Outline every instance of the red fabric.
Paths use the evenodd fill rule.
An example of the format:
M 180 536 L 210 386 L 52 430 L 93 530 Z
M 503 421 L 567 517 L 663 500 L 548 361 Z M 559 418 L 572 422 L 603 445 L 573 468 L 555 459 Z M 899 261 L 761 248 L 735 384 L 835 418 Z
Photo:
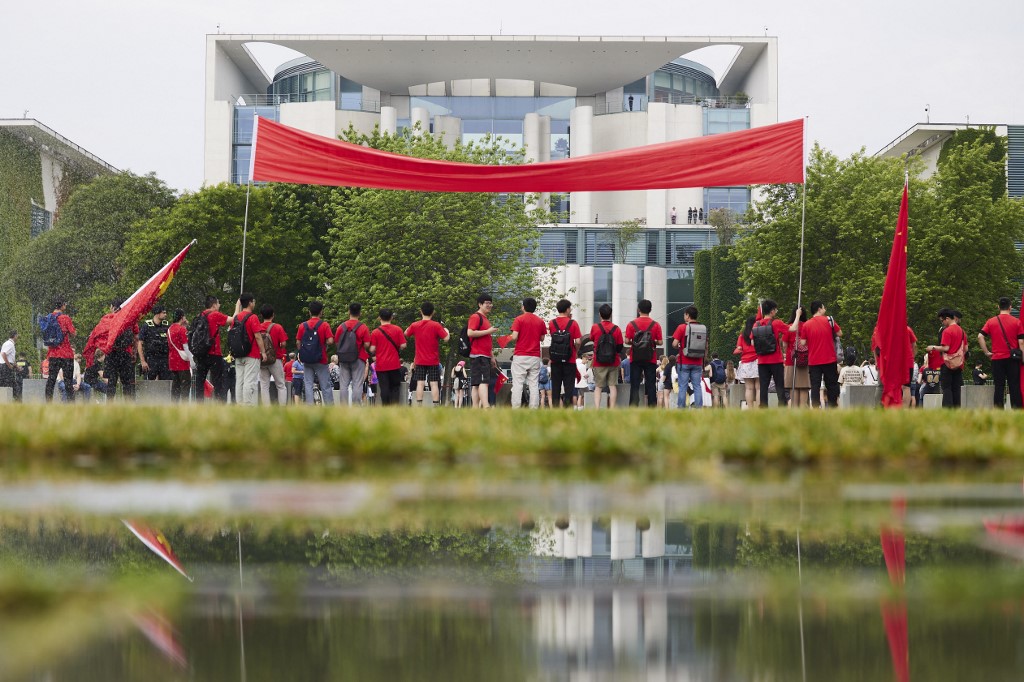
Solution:
M 327 350 L 328 344 L 333 337 L 329 324 L 317 317 L 312 317 L 298 327 L 296 338 L 297 343 L 301 344 L 303 333 L 306 326 L 311 330 L 320 321 L 320 325 L 316 328 L 317 335 L 319 336 L 322 353 L 321 364 L 327 364 Z
M 512 332 L 519 332 L 515 344 L 514 356 L 541 357 L 541 342 L 547 332 L 547 328 L 543 319 L 533 313 L 524 313 L 515 318 L 511 327 Z
M 369 343 L 370 331 L 366 325 L 357 320 L 349 319 L 343 323 L 339 324 L 336 330 L 335 337 L 335 344 L 337 345 L 342 332 L 342 326 L 348 327 L 351 331 L 358 325 L 360 326 L 355 331 L 359 354 L 358 359 L 364 361 L 369 358 L 369 354 L 364 344 Z
M 294 361 L 290 360 L 285 362 L 283 366 L 285 382 L 289 384 L 293 381 L 293 374 L 292 370 Z
M 109 354 L 115 339 L 127 328 L 134 324 L 150 310 L 169 285 L 191 247 L 189 244 L 127 299 L 122 305 L 119 311 L 108 317 L 102 319 L 90 336 L 105 354 Z
M 784 364 L 788 367 L 792 367 L 794 364 L 796 340 L 799 335 L 802 346 L 807 347 L 807 340 L 804 332 L 805 322 L 800 322 L 798 326 L 798 332 L 788 331 L 784 336 L 784 340 L 787 346 L 787 351 L 784 360 Z
M 498 336 L 496 340 L 499 347 L 503 349 L 507 348 L 512 339 L 511 334 Z
M 755 362 L 757 358 L 756 352 L 752 344 L 748 343 L 742 334 L 738 337 L 736 347 L 733 354 L 740 354 L 740 361 L 743 363 Z
M 256 342 L 255 337 L 261 330 L 262 326 L 257 315 L 252 312 L 247 312 L 243 311 L 239 315 L 232 323 L 232 328 L 236 324 L 238 324 L 244 319 L 245 330 L 251 343 L 250 350 L 246 357 L 257 359 L 261 359 L 261 355 L 258 343 Z
M 471 356 L 477 355 L 484 356 L 491 356 L 493 346 L 492 335 L 485 335 L 476 337 L 470 339 L 470 352 Z M 477 331 L 483 331 L 491 328 L 491 324 L 485 315 L 479 312 L 473 314 L 470 318 L 468 324 L 469 329 Z
M 909 646 L 907 608 L 905 600 L 892 603 L 883 603 L 881 608 L 884 627 L 888 643 L 895 676 L 898 682 L 909 682 L 910 678 L 909 663 Z
M 686 343 L 686 336 L 688 328 L 688 324 L 684 323 L 677 326 L 673 334 L 673 339 L 679 342 L 679 347 L 677 355 L 677 364 L 695 366 L 703 366 L 703 358 L 694 358 L 686 357 L 683 353 Z
M 57 322 L 63 333 L 63 338 L 60 344 L 54 347 L 48 349 L 47 358 L 74 359 L 74 351 L 71 344 L 71 338 L 76 332 L 70 316 L 56 310 L 52 312 L 58 313 Z
M 607 364 L 602 363 L 597 360 L 597 355 L 596 351 L 599 340 L 604 333 L 610 331 L 615 344 L 620 347 L 624 344 L 624 340 L 621 329 L 616 326 L 609 320 L 604 320 L 601 322 L 593 325 L 590 332 L 590 338 L 594 346 L 595 352 L 593 364 L 594 367 L 618 367 L 621 363 L 619 354 L 617 352 L 614 362 Z
M 801 336 L 807 340 L 808 346 L 808 365 L 836 364 L 837 360 L 832 329 L 827 316 L 819 315 L 813 317 L 801 326 Z M 841 331 L 840 325 L 835 324 L 837 331 Z
M 1024 330 L 1020 321 L 1009 314 L 1002 314 L 988 320 L 980 332 L 988 337 L 992 354 L 991 360 L 1002 360 L 1010 358 L 1010 348 L 1018 348 L 1018 340 L 1024 336 Z M 1010 345 L 1007 347 L 1007 339 Z M 1005 329 L 1005 340 L 1003 333 Z
M 878 333 L 880 377 L 884 388 L 882 399 L 883 406 L 897 408 L 903 405 L 902 388 L 913 365 L 908 365 L 906 355 L 907 301 L 906 280 L 907 264 L 908 202 L 908 188 L 905 184 L 903 192 L 891 254 L 877 320 Z
M 967 343 L 967 338 L 966 334 L 959 325 L 951 324 L 943 330 L 940 341 L 940 345 L 947 347 L 946 354 L 952 355 L 960 351 Z
M 663 333 L 660 325 L 650 317 L 637 317 L 631 323 L 627 325 L 625 333 L 625 341 L 631 344 L 636 332 L 634 326 L 640 330 L 652 329 L 651 333 L 655 344 L 663 340 Z M 631 345 L 629 356 L 630 362 L 634 363 L 633 354 L 633 350 Z M 653 362 L 656 362 L 658 355 L 656 348 Z
M 766 326 L 770 324 L 771 326 L 776 337 L 776 351 L 767 355 L 757 355 L 757 361 L 759 365 L 778 364 L 783 362 L 782 347 L 783 341 L 779 338 L 784 336 L 788 331 L 789 325 L 782 321 L 776 318 L 771 318 L 770 323 L 765 318 L 755 326 Z
M 187 330 L 182 324 L 175 323 L 170 326 L 168 333 L 169 344 L 168 353 L 168 369 L 173 372 L 176 371 L 188 371 L 190 368 L 190 364 L 187 360 L 183 360 L 178 351 L 184 349 L 188 343 Z
M 401 328 L 389 323 L 384 323 L 370 334 L 370 345 L 375 348 L 376 358 L 376 368 L 378 372 L 390 371 L 399 369 L 401 365 L 400 357 L 396 345 L 400 347 L 407 342 Z M 394 345 L 387 339 L 393 340 Z
M 803 182 L 803 119 L 740 131 L 663 143 L 548 162 L 519 165 L 487 166 L 402 156 L 304 132 L 264 118 L 258 118 L 253 151 L 253 180 L 259 181 L 424 191 L 465 192 L 558 192 L 636 190 Z
M 222 356 L 222 352 L 220 334 L 220 328 L 228 323 L 228 316 L 218 310 L 216 311 L 211 311 L 200 313 L 206 316 L 212 342 L 211 348 L 207 355 L 214 356 Z
M 415 340 L 415 351 L 414 364 L 433 367 L 440 364 L 440 352 L 439 347 L 440 341 L 448 336 L 447 330 L 439 323 L 433 320 L 420 320 L 411 324 L 405 332 L 405 336 Z
M 499 370 L 496 377 L 494 391 L 496 395 L 500 391 L 502 387 L 508 380 L 507 376 L 503 372 Z
M 272 346 L 275 353 L 275 357 L 283 362 L 287 356 L 287 335 L 283 326 L 275 322 L 265 322 L 260 325 L 260 331 L 269 331 Z
M 564 332 L 568 328 L 570 339 L 570 357 L 568 362 L 575 362 L 577 357 L 576 341 L 582 337 L 581 331 L 577 322 L 568 317 L 560 316 L 551 320 L 548 325 L 548 332 L 553 335 L 557 329 Z

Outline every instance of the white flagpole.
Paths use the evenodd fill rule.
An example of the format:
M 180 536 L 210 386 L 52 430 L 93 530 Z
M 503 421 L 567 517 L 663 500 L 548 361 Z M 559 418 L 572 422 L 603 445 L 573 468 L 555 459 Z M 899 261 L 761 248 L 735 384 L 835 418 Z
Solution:
M 800 240 L 799 273 L 798 285 L 797 318 L 799 321 L 799 309 L 802 305 L 802 293 L 804 265 L 805 237 L 806 209 L 807 184 L 806 165 L 806 124 L 808 117 L 805 117 L 803 156 L 803 164 L 804 168 L 803 177 L 801 227 Z M 800 390 L 797 389 L 795 355 L 795 347 L 794 349 L 793 378 L 792 383 L 795 391 Z M 800 335 L 799 322 L 795 338 L 795 345 L 799 345 Z M 790 401 L 790 407 L 794 405 L 795 401 Z
M 251 186 L 253 181 L 253 177 L 259 117 L 254 113 L 252 148 L 250 159 L 249 170 L 246 193 L 246 197 L 243 224 L 243 239 L 242 252 L 239 295 L 244 292 L 244 285 L 246 254 L 247 234 L 247 227 L 249 211 Z

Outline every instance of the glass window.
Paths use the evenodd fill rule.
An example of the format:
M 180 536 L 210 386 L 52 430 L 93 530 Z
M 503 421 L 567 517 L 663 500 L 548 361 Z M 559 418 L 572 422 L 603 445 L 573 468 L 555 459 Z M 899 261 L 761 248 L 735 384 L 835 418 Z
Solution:
M 672 79 L 671 74 L 661 71 L 656 71 L 654 75 L 654 86 L 668 89 L 672 89 Z
M 30 233 L 31 238 L 35 238 L 52 227 L 52 213 L 39 206 L 33 201 L 31 205 L 31 209 L 30 224 L 31 224 Z

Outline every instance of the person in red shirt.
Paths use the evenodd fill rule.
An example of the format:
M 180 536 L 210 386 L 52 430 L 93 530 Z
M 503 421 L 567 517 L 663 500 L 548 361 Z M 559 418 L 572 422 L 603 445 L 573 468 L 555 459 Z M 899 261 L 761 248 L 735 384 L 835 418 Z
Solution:
M 768 400 L 770 383 L 774 378 L 779 405 L 785 407 L 788 403 L 784 387 L 784 370 L 783 357 L 786 351 L 785 335 L 789 328 L 787 324 L 781 320 L 777 319 L 778 305 L 774 300 L 766 299 L 761 304 L 762 319 L 755 325 L 752 335 L 756 337 L 759 328 L 771 326 L 771 333 L 775 338 L 775 350 L 771 353 L 757 356 L 760 391 L 760 406 L 764 408 L 768 407 Z M 814 384 L 812 379 L 812 392 Z
M 676 361 L 678 381 L 678 390 L 677 407 L 682 408 L 686 407 L 687 387 L 692 385 L 693 397 L 692 408 L 703 408 L 703 389 L 702 385 L 704 358 L 693 358 L 685 356 L 682 351 L 686 346 L 690 325 L 696 322 L 698 315 L 698 309 L 691 305 L 683 310 L 684 323 L 677 326 L 673 334 L 672 347 L 680 349 Z
M 67 301 L 57 301 L 52 312 L 61 330 L 63 337 L 59 344 L 48 348 L 47 356 L 48 364 L 47 382 L 45 386 L 45 398 L 46 402 L 52 402 L 54 390 L 56 385 L 58 372 L 64 370 L 63 376 L 72 378 L 74 371 L 74 351 L 71 345 L 71 338 L 77 334 L 70 316 L 66 314 Z M 69 402 L 74 402 L 75 392 L 73 382 L 65 381 L 67 398 Z
M 529 386 L 529 408 L 534 409 L 540 408 L 540 387 L 539 380 L 541 364 L 541 343 L 547 332 L 547 327 L 543 319 L 535 314 L 537 303 L 534 298 L 529 297 L 522 300 L 522 314 L 515 318 L 511 327 L 511 340 L 515 345 L 511 366 L 512 381 L 511 392 L 511 403 L 513 410 L 522 406 L 522 394 L 524 387 Z
M 206 296 L 205 309 L 199 314 L 206 318 L 210 336 L 211 346 L 208 352 L 204 354 L 195 355 L 195 383 L 197 387 L 205 386 L 208 374 L 211 383 L 214 387 L 214 396 L 221 401 L 226 401 L 227 387 L 224 380 L 227 369 L 226 364 L 222 356 L 220 337 L 220 328 L 229 323 L 231 318 L 220 312 L 220 302 L 217 296 Z M 205 398 L 205 391 L 196 390 L 194 398 L 198 402 L 202 402 Z
M 979 346 L 984 354 L 991 360 L 994 389 L 993 402 L 995 407 L 1002 409 L 1005 404 L 1004 392 L 1008 383 L 1011 407 L 1017 409 L 1022 407 L 1020 384 L 1020 361 L 1011 356 L 1011 350 L 1020 350 L 1024 355 L 1024 327 L 1019 320 L 1011 315 L 1011 300 L 1003 296 L 999 301 L 999 314 L 987 321 L 978 335 Z M 987 340 L 991 340 L 991 352 L 988 346 Z
M 414 339 L 415 346 L 414 366 L 411 381 L 416 384 L 415 395 L 417 406 L 422 406 L 424 387 L 424 383 L 429 382 L 433 406 L 440 406 L 440 386 L 441 382 L 440 365 L 440 342 L 450 339 L 450 333 L 442 324 L 433 320 L 434 308 L 432 302 L 424 302 L 421 306 L 421 320 L 412 323 L 405 331 L 405 336 Z
M 802 327 L 801 335 L 807 340 L 809 372 L 812 408 L 821 408 L 820 391 L 824 379 L 827 403 L 830 407 L 837 407 L 840 391 L 838 367 L 839 359 L 836 354 L 835 339 L 842 337 L 842 330 L 827 313 L 825 305 L 822 301 L 812 301 L 810 308 L 811 317 Z
M 384 308 L 379 311 L 380 325 L 370 334 L 370 353 L 376 355 L 376 369 L 378 380 L 379 392 L 383 405 L 398 405 L 400 401 L 401 371 L 401 363 L 400 352 L 406 348 L 407 342 L 401 328 L 390 323 L 394 315 L 391 310 Z
M 809 363 L 797 366 L 798 346 L 805 360 L 809 360 L 808 346 L 804 331 L 805 324 L 808 320 L 805 307 L 801 306 L 793 309 L 793 320 L 784 338 L 787 350 L 784 358 L 785 376 L 785 387 L 789 393 L 789 397 L 792 407 L 809 407 L 809 390 L 810 386 L 809 373 Z
M 138 343 L 139 327 L 137 320 L 119 334 L 114 340 L 110 351 L 106 356 L 104 371 L 104 376 L 107 381 L 107 401 L 115 399 L 118 380 L 122 385 L 122 397 L 127 400 L 135 400 L 135 360 L 134 351 Z M 111 303 L 110 312 L 107 317 L 113 317 L 121 308 L 123 301 L 118 299 Z
M 320 318 L 324 306 L 322 302 L 314 300 L 310 302 L 308 308 L 311 317 L 299 326 L 296 336 L 299 347 L 299 359 L 304 366 L 304 392 L 305 402 L 310 405 L 314 405 L 314 382 L 320 386 L 323 405 L 333 405 L 333 382 L 330 376 L 327 351 L 328 344 L 333 343 L 333 335 L 330 326 Z M 315 352 L 318 345 L 319 353 Z
M 360 404 L 368 364 L 369 352 L 368 354 L 370 332 L 367 326 L 360 321 L 361 311 L 361 304 L 353 301 L 349 306 L 349 319 L 337 326 L 335 337 L 335 347 L 339 354 L 338 367 L 341 401 L 350 405 Z M 355 350 L 350 348 L 354 340 Z
M 171 393 L 172 401 L 177 402 L 188 399 L 191 387 L 191 372 L 190 353 L 188 349 L 187 322 L 184 310 L 176 309 L 173 314 L 172 322 L 168 331 L 168 368 L 172 377 Z
M 261 361 L 269 349 L 264 349 L 260 321 L 255 312 L 256 301 L 254 295 L 245 291 L 239 297 L 232 323 L 232 328 L 236 325 L 243 325 L 243 331 L 248 338 L 250 347 L 247 355 L 235 357 L 235 392 L 236 400 L 239 404 L 258 405 Z
M 467 324 L 467 334 L 470 340 L 470 372 L 472 407 L 486 409 L 490 407 L 488 394 L 492 369 L 497 370 L 497 364 L 493 356 L 493 337 L 499 330 L 491 324 L 487 317 L 493 307 L 493 298 L 487 294 L 482 294 L 477 298 L 478 312 L 471 316 Z
M 637 317 L 627 325 L 623 341 L 630 346 L 630 361 L 631 365 L 630 382 L 630 406 L 639 406 L 639 392 L 641 381 L 644 382 L 648 408 L 656 408 L 658 391 L 657 380 L 657 369 L 658 363 L 657 348 L 663 345 L 663 334 L 660 324 L 649 317 L 653 307 L 651 301 L 645 299 L 638 302 Z M 647 352 L 637 348 L 634 340 L 641 331 L 649 331 L 653 345 Z M 651 354 L 649 359 L 638 357 L 641 352 Z
M 755 316 L 750 316 L 746 319 L 744 328 L 736 343 L 733 354 L 741 356 L 735 379 L 744 384 L 744 401 L 748 409 L 753 407 L 758 400 L 758 394 L 759 382 L 757 368 L 757 355 L 751 340 L 752 328 L 756 321 Z
M 619 328 L 611 322 L 613 308 L 607 304 L 603 304 L 599 309 L 600 321 L 592 326 L 589 336 L 594 348 L 594 358 L 592 366 L 596 391 L 595 408 L 600 409 L 605 389 L 607 389 L 609 398 L 608 409 L 615 409 L 617 400 L 617 381 L 621 362 L 620 357 L 624 342 L 623 334 Z M 610 362 L 600 362 L 598 354 L 599 343 L 605 335 L 610 335 L 615 347 L 614 359 Z
M 275 362 L 269 366 L 261 363 L 260 374 L 260 391 L 262 404 L 271 405 L 270 392 L 270 384 L 273 379 L 279 405 L 288 405 L 289 388 L 290 384 L 287 380 L 284 370 L 284 362 L 287 357 L 287 347 L 288 336 L 283 326 L 274 321 L 275 312 L 273 306 L 265 303 L 260 310 L 263 322 L 260 326 L 260 332 L 266 332 L 270 339 L 271 347 L 275 357 Z
M 960 367 L 954 368 L 947 366 L 946 356 L 958 354 L 966 349 L 967 343 L 966 334 L 956 322 L 954 311 L 945 307 L 938 314 L 943 325 L 943 329 L 939 344 L 928 346 L 926 350 L 931 351 L 935 350 L 943 353 L 943 363 L 940 369 L 940 377 L 939 381 L 942 391 L 942 408 L 961 408 L 961 388 L 963 384 L 963 363 Z
M 549 351 L 550 364 L 549 370 L 553 387 L 553 399 L 556 403 L 561 393 L 562 406 L 567 408 L 572 405 L 576 380 L 576 357 L 582 335 L 578 324 L 572 318 L 572 306 L 570 301 L 561 298 L 556 305 L 558 316 L 549 321 L 548 332 L 551 336 Z

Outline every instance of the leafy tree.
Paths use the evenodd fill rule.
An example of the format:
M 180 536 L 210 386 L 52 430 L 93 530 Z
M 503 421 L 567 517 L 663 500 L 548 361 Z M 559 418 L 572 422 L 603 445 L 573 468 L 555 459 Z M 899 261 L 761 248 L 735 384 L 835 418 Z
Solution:
M 719 244 L 725 246 L 730 246 L 737 235 L 738 231 L 738 226 L 735 212 L 727 208 L 716 208 L 708 212 L 708 223 L 712 225 L 715 229 L 718 237 Z
M 636 218 L 636 219 L 624 220 L 614 224 L 615 229 L 611 235 L 614 242 L 616 262 L 621 263 L 625 263 L 627 259 L 629 248 L 637 242 L 645 232 L 646 224 L 646 219 L 642 218 Z
M 983 144 L 988 147 L 987 159 L 1000 166 L 1002 172 L 993 175 L 991 190 L 993 199 L 997 200 L 1006 194 L 1006 182 L 1005 163 L 1007 151 L 1007 138 L 998 135 L 993 127 L 989 126 L 956 130 L 943 145 L 938 158 L 938 168 L 944 166 L 952 153 L 962 147 Z

